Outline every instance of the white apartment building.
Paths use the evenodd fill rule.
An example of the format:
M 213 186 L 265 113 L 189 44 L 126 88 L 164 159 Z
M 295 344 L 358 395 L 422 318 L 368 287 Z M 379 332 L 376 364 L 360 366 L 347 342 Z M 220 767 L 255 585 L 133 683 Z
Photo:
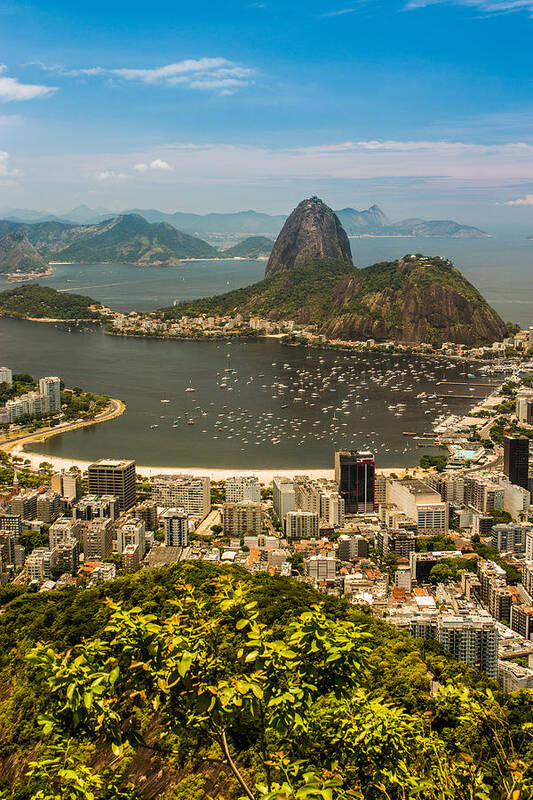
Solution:
M 73 539 L 80 540 L 83 528 L 83 521 L 60 516 L 49 528 L 49 541 L 50 549 L 53 549 L 63 542 Z
M 44 377 L 39 380 L 39 393 L 44 399 L 45 409 L 46 413 L 55 413 L 61 410 L 61 399 L 60 378 L 54 376 L 52 377 Z
M 186 547 L 189 543 L 189 520 L 187 515 L 183 508 L 168 508 L 161 516 L 164 525 L 165 535 L 165 543 L 166 547 Z
M 276 476 L 273 480 L 273 508 L 281 523 L 287 513 L 296 509 L 295 485 L 293 481 L 283 477 Z
M 203 519 L 210 511 L 210 479 L 208 476 L 168 475 L 162 474 L 152 477 L 152 499 L 159 506 L 170 508 L 181 508 L 189 515 Z
M 243 502 L 250 502 L 257 503 L 261 501 L 261 484 L 256 476 L 234 476 L 226 479 L 225 486 L 226 501 L 238 503 Z
M 6 383 L 11 386 L 13 381 L 12 380 L 12 370 L 9 368 L 1 365 L 0 370 L 0 383 Z
M 285 515 L 284 522 L 284 533 L 287 540 L 292 541 L 303 539 L 318 538 L 319 532 L 319 517 L 317 513 L 310 511 L 290 511 Z
M 318 583 L 328 581 L 334 581 L 336 574 L 336 558 L 332 555 L 313 555 L 304 560 L 304 569 L 305 575 L 311 579 L 314 583 Z
M 127 518 L 116 527 L 116 551 L 120 556 L 129 545 L 138 546 L 141 559 L 143 557 L 146 549 L 145 542 L 145 522 L 137 518 Z
M 46 548 L 35 548 L 27 557 L 25 561 L 25 569 L 28 576 L 31 580 L 43 581 L 50 578 L 52 569 L 55 563 L 54 551 Z
M 448 529 L 448 503 L 441 500 L 440 494 L 425 483 L 417 479 L 392 480 L 388 481 L 387 494 L 387 501 L 394 505 L 416 524 L 418 533 L 424 532 L 447 533 Z

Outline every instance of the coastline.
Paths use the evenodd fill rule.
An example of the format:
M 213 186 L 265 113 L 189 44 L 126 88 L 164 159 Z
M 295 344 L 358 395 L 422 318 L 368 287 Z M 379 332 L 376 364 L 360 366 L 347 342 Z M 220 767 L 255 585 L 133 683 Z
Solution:
M 92 420 L 78 420 L 43 429 L 33 433 L 25 434 L 0 442 L 0 449 L 11 456 L 15 455 L 29 459 L 33 467 L 38 467 L 43 460 L 49 460 L 52 464 L 53 459 L 48 459 L 42 454 L 24 451 L 24 447 L 34 442 L 42 442 L 48 439 L 65 433 L 111 420 L 123 414 L 127 407 L 121 399 L 110 398 L 108 406 Z M 67 459 L 63 459 L 70 466 L 76 463 Z

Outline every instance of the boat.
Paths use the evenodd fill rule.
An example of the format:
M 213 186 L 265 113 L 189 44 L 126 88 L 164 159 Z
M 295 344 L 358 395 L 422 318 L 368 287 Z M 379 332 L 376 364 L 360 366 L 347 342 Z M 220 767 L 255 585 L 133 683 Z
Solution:
M 195 392 L 195 390 L 191 385 L 191 381 L 189 381 L 189 385 L 186 389 L 185 391 L 188 392 Z
M 159 402 L 166 404 L 170 402 L 171 401 L 167 399 L 163 399 Z
M 187 424 L 189 425 L 193 425 L 195 424 L 195 420 L 193 419 L 189 419 L 188 421 L 187 419 Z
M 155 429 L 159 427 L 159 425 L 157 424 L 151 424 L 150 427 L 151 429 Z
M 410 431 L 404 431 L 403 430 L 402 435 L 407 436 L 415 436 L 417 435 L 416 432 Z

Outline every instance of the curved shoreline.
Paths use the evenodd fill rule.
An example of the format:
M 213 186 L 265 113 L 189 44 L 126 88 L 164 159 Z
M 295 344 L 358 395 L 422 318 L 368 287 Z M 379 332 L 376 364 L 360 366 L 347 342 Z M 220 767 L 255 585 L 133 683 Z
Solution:
M 34 459 L 38 458 L 40 463 L 44 460 L 49 460 L 52 464 L 53 458 L 49 459 L 44 455 L 30 452 L 26 453 L 24 447 L 33 442 L 43 442 L 50 438 L 79 429 L 111 420 L 123 414 L 126 409 L 125 403 L 121 400 L 110 397 L 108 406 L 91 420 L 78 420 L 43 429 L 32 433 L 21 435 L 0 443 L 0 449 L 10 455 L 18 455 L 29 459 L 34 467 Z M 69 466 L 76 462 L 70 461 Z

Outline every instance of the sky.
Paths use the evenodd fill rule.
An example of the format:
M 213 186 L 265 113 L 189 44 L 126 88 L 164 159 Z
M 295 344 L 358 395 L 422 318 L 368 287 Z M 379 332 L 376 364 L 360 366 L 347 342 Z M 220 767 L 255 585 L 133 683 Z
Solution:
M 80 203 L 104 209 L 154 208 L 204 213 L 252 208 L 271 213 L 289 212 L 303 197 L 318 193 L 333 208 L 364 208 L 377 202 L 390 217 L 450 218 L 488 228 L 533 228 L 533 139 L 532 62 L 533 0 L 242 0 L 143 3 L 114 0 L 74 3 L 61 0 L 0 2 L 0 208 L 33 208 L 61 214 Z

